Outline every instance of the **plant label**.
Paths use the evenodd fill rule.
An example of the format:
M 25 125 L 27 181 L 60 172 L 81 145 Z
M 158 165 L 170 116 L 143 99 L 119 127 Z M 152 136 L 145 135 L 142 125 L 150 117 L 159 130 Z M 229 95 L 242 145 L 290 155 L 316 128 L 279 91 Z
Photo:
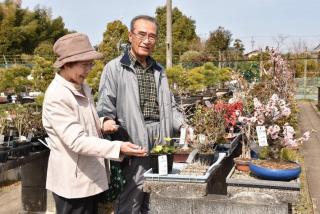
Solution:
M 158 156 L 158 163 L 159 175 L 167 175 L 168 173 L 167 159 L 167 155 L 162 155 Z
M 185 127 L 182 127 L 180 130 L 180 138 L 179 143 L 180 145 L 184 145 L 186 140 L 186 131 L 187 131 Z
M 200 134 L 199 133 L 198 138 L 200 144 L 205 144 L 206 140 L 206 136 L 204 134 Z
M 188 128 L 189 138 L 191 142 L 193 141 L 195 136 L 194 135 L 194 129 L 191 127 Z
M 257 133 L 259 146 L 268 146 L 266 131 L 266 130 L 265 126 L 258 126 L 257 125 L 256 130 Z
M 27 136 L 27 142 L 31 142 L 32 136 L 33 138 L 33 133 L 31 132 L 29 132 Z
M 0 144 L 4 144 L 4 138 L 5 136 L 1 134 L 0 135 Z
M 207 100 L 203 102 L 205 103 L 205 105 L 209 108 L 213 107 L 212 106 L 211 102 Z

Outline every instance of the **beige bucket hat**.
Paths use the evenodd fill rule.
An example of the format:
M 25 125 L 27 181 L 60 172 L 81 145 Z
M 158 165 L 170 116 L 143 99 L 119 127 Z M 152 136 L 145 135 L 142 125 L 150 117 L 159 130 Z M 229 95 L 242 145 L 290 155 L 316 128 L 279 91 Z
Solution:
M 92 46 L 87 35 L 80 33 L 71 33 L 73 34 L 68 34 L 58 39 L 55 43 L 53 47 L 53 51 L 58 57 L 55 62 L 53 66 L 56 68 L 60 68 L 65 64 L 69 62 L 84 61 L 94 60 L 103 58 L 103 55 L 95 50 Z

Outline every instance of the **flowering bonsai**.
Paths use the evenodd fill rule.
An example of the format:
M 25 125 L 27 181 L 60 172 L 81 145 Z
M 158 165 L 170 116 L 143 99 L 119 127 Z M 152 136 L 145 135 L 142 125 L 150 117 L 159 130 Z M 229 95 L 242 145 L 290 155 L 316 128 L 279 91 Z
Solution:
M 295 159 L 288 154 L 289 148 L 296 148 L 308 138 L 309 132 L 305 133 L 302 138 L 294 139 L 294 129 L 297 125 L 297 109 L 293 91 L 294 87 L 294 73 L 278 51 L 272 49 L 267 51 L 270 57 L 270 59 L 264 66 L 259 82 L 253 84 L 246 92 L 246 102 L 244 106 L 244 110 L 246 117 L 241 117 L 238 119 L 242 120 L 243 125 L 242 127 L 245 139 L 241 157 L 250 157 L 250 149 L 251 145 L 257 144 L 257 134 L 256 130 L 257 126 L 264 126 L 266 131 L 268 146 L 264 148 L 260 155 L 261 158 L 267 158 L 276 160 L 285 159 Z
M 224 112 L 225 127 L 230 133 L 230 131 L 233 132 L 234 128 L 235 128 L 238 117 L 241 113 L 243 109 L 243 105 L 241 101 L 237 101 L 232 103 L 226 103 L 222 101 L 218 101 L 214 106 L 215 112 Z
M 284 99 L 279 98 L 277 94 L 273 94 L 266 104 L 262 103 L 256 98 L 254 98 L 254 110 L 251 117 L 239 117 L 239 121 L 242 122 L 246 130 L 245 134 L 246 140 L 252 143 L 258 143 L 257 140 L 256 128 L 259 126 L 261 127 L 265 127 L 268 145 L 260 153 L 260 158 L 276 160 L 278 161 L 283 160 L 290 160 L 290 156 L 286 155 L 288 149 L 296 149 L 304 142 L 308 140 L 310 133 L 308 132 L 304 133 L 301 138 L 295 139 L 295 133 L 294 129 L 287 121 L 291 114 L 291 110 L 288 105 Z

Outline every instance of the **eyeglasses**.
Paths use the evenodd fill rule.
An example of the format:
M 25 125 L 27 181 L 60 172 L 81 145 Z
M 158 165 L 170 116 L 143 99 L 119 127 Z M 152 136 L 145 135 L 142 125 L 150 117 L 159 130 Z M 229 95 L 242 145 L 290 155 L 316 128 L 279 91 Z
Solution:
M 148 37 L 148 41 L 152 43 L 154 43 L 156 41 L 157 37 L 157 36 L 153 34 L 149 34 L 149 36 L 147 33 L 143 32 L 139 32 L 137 33 L 131 32 L 134 36 L 135 34 L 135 37 L 141 41 L 143 41 L 147 39 Z
M 91 69 L 94 65 L 94 63 L 92 62 L 82 62 L 78 63 L 83 67 L 86 68 L 90 68 Z

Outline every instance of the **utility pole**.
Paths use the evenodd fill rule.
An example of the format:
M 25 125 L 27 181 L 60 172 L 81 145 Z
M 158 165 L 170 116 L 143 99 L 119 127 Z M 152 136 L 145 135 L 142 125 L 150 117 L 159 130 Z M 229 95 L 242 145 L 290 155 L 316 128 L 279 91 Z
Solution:
M 251 40 L 251 44 L 252 52 L 254 49 L 254 43 L 255 45 L 254 37 L 252 36 Z
M 172 67 L 172 0 L 167 0 L 166 7 L 166 16 L 167 20 L 166 25 L 166 67 L 167 69 Z

